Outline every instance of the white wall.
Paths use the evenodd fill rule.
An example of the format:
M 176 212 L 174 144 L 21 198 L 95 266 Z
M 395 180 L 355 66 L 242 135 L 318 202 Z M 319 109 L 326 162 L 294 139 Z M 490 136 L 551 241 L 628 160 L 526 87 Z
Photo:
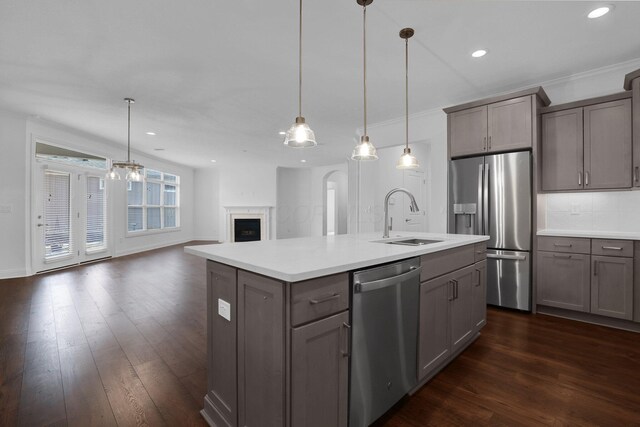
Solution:
M 25 219 L 29 214 L 27 186 L 28 179 L 27 170 L 27 151 L 24 143 L 26 136 L 26 117 L 13 114 L 8 112 L 0 111 L 0 278 L 24 276 L 27 272 L 27 263 L 30 247 L 25 237 L 26 233 L 26 223 Z
M 12 213 L 0 214 L 0 232 L 2 236 L 0 247 L 0 278 L 28 275 L 32 273 L 32 229 L 35 225 L 37 212 L 32 210 L 33 196 L 31 181 L 32 165 L 35 155 L 35 140 L 109 158 L 122 159 L 126 153 L 126 148 L 117 145 L 94 135 L 87 134 L 59 125 L 40 120 L 16 116 L 10 113 L 1 112 L 0 117 L 0 141 L 2 148 L 2 156 L 0 162 L 0 205 L 11 206 Z M 112 256 L 118 256 L 189 241 L 193 239 L 194 200 L 193 196 L 194 176 L 194 169 L 133 152 L 132 157 L 147 167 L 180 176 L 181 228 L 175 231 L 127 236 L 126 205 L 126 184 L 124 180 L 110 183 L 110 219 L 111 233 L 109 237 L 112 243 Z
M 225 206 L 272 206 L 271 221 L 270 226 L 272 239 L 276 237 L 277 230 L 275 218 L 276 194 L 276 173 L 277 165 L 266 164 L 260 160 L 244 159 L 236 164 L 218 165 L 219 173 L 219 241 L 226 241 L 226 223 Z
M 348 192 L 347 163 L 341 164 L 308 168 L 289 168 L 281 167 L 277 169 L 277 239 L 297 237 L 316 236 L 323 236 L 324 212 L 324 178 L 335 170 L 342 173 L 334 176 L 339 188 L 337 196 L 339 217 L 346 223 L 348 206 L 347 207 Z M 337 232 L 347 232 L 344 228 Z
M 219 240 L 222 238 L 220 226 L 220 202 L 219 193 L 220 189 L 219 180 L 219 172 L 217 168 L 204 168 L 195 170 L 195 178 L 194 197 L 195 201 L 194 224 L 194 240 Z

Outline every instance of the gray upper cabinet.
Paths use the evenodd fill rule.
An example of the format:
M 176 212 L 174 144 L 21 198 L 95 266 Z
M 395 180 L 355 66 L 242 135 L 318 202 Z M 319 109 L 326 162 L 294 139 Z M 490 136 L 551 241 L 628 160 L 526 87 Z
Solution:
M 632 184 L 632 136 L 631 103 L 628 93 L 621 93 L 599 98 L 546 108 L 542 117 L 541 169 L 542 173 L 541 182 L 542 191 L 596 190 L 630 188 Z
M 348 310 L 336 315 L 292 330 L 291 400 L 291 425 L 303 427 L 322 427 L 327 426 L 346 427 L 348 418 L 348 404 L 349 332 L 348 327 L 349 315 Z
M 448 115 L 449 145 L 451 158 L 494 152 L 502 152 L 530 148 L 532 144 L 532 125 L 533 121 L 532 108 L 533 96 L 529 95 L 501 101 L 453 112 Z
M 624 89 L 632 91 L 633 135 L 633 186 L 640 187 L 640 69 L 630 73 L 625 76 Z
M 494 152 L 510 151 L 532 147 L 532 96 L 527 96 L 495 103 L 487 106 L 488 126 L 488 152 Z
M 542 173 L 542 191 L 563 190 L 575 190 L 583 188 L 583 160 L 584 156 L 583 141 L 583 115 L 582 108 L 577 108 L 542 115 L 542 145 L 541 149 Z
M 602 189 L 625 188 L 631 187 L 632 181 L 632 137 L 631 114 L 631 99 L 622 100 L 589 106 L 584 108 L 584 154 L 585 176 L 584 180 L 586 189 Z
M 589 312 L 591 303 L 590 296 L 590 256 L 585 254 L 548 252 L 539 251 L 537 259 L 537 300 L 538 304 L 578 311 Z
M 480 106 L 480 107 L 464 110 L 449 114 L 448 119 L 451 157 L 456 157 L 477 154 L 487 151 L 487 106 Z
M 591 301 L 591 313 L 628 320 L 633 320 L 633 259 L 621 257 L 599 256 L 592 256 Z

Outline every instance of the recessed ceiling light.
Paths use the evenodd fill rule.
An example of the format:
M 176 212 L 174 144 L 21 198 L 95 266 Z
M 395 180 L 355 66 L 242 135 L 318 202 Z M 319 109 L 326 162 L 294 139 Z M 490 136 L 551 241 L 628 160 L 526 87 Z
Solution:
M 165 151 L 165 149 L 163 148 L 154 148 L 154 151 Z
M 280 130 L 279 135 L 286 135 L 286 132 L 285 131 L 281 131 Z
M 146 132 L 146 134 L 151 136 L 155 136 L 156 134 L 155 132 L 149 131 L 150 132 Z
M 475 58 L 479 58 L 484 56 L 487 54 L 487 50 L 483 49 L 480 49 L 475 51 L 470 55 Z
M 300 160 L 301 163 L 305 163 L 308 162 L 304 159 Z
M 613 8 L 610 6 L 603 6 L 592 10 L 587 16 L 589 17 L 587 18 L 593 19 L 601 17 L 608 13 Z
M 212 163 L 216 163 L 216 160 L 212 159 L 211 161 Z

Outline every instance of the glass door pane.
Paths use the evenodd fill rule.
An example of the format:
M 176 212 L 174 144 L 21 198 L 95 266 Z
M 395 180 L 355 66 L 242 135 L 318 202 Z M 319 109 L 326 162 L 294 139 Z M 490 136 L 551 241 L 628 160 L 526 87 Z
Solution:
M 86 252 L 89 253 L 99 251 L 106 249 L 106 208 L 105 185 L 103 178 L 93 176 L 87 176 L 86 187 L 87 191 L 86 196 Z
M 73 252 L 72 241 L 71 206 L 71 174 L 46 170 L 44 176 L 44 252 L 45 262 L 48 261 L 72 256 Z

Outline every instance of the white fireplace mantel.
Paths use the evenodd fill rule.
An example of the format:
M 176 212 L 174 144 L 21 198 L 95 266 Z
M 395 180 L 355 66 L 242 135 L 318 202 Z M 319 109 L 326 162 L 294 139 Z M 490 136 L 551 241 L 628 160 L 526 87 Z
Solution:
M 271 211 L 274 206 L 224 206 L 226 219 L 226 242 L 234 242 L 234 219 L 260 219 L 261 236 L 261 240 L 267 240 L 271 239 L 270 222 L 271 224 Z

